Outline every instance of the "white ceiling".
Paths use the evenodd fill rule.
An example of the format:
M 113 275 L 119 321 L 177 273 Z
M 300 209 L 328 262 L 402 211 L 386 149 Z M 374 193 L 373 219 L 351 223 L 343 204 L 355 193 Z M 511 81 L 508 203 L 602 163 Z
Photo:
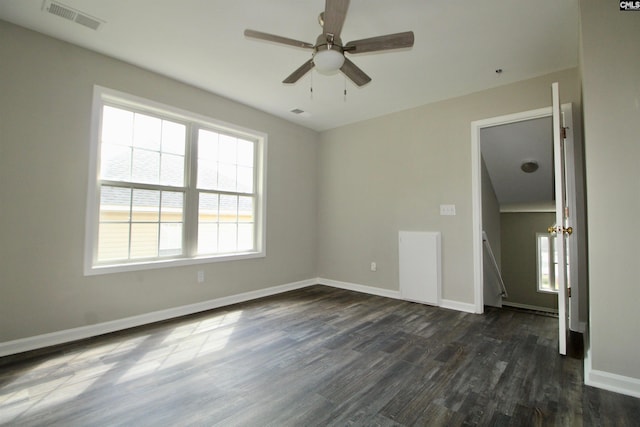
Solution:
M 349 56 L 374 80 L 359 89 L 341 75 L 323 76 L 314 71 L 294 85 L 285 85 L 280 82 L 310 57 L 310 51 L 244 38 L 243 30 L 249 28 L 313 43 L 320 31 L 316 16 L 325 8 L 323 0 L 62 0 L 63 4 L 105 21 L 97 32 L 43 11 L 43 0 L 1 0 L 0 19 L 5 20 L 134 64 L 254 107 L 315 130 L 324 130 L 441 100 L 576 66 L 578 45 L 578 0 L 494 0 L 472 1 L 433 0 L 352 0 L 342 32 L 343 42 L 410 30 L 415 32 L 415 45 L 412 49 Z M 298 117 L 289 111 L 297 107 L 308 113 Z M 348 90 L 346 101 L 343 93 L 345 84 Z M 309 95 L 313 84 L 313 98 Z

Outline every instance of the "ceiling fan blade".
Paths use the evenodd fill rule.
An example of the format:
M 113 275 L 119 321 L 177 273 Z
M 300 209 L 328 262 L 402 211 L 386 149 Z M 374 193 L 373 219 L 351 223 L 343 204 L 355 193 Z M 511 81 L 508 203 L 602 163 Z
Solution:
M 311 49 L 315 46 L 309 43 L 276 35 L 271 34 L 248 29 L 243 32 L 246 37 L 269 41 L 282 44 L 293 46 L 301 48 L 307 48 Z
M 362 86 L 366 84 L 371 81 L 371 78 L 358 67 L 351 61 L 346 57 L 343 65 L 340 69 L 344 74 L 358 86 Z
M 313 59 L 310 59 L 297 69 L 283 81 L 283 83 L 290 84 L 295 83 L 314 67 Z
M 347 10 L 349 6 L 349 0 L 326 0 L 324 15 L 323 33 L 326 37 L 327 34 L 333 34 L 334 38 L 339 38 L 346 16 Z
M 351 54 L 355 54 L 378 51 L 396 49 L 401 48 L 412 47 L 414 43 L 414 33 L 410 31 L 405 32 L 380 36 L 364 39 L 352 41 L 343 46 L 345 51 Z

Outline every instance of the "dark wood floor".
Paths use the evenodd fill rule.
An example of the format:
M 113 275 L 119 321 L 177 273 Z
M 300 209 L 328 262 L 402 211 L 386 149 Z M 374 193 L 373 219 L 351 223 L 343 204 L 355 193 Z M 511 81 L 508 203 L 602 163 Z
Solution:
M 582 361 L 557 355 L 556 319 L 521 312 L 492 309 L 481 316 L 320 286 L 313 287 L 75 343 L 0 359 L 0 424 L 16 425 L 111 426 L 219 425 L 224 426 L 302 426 L 329 425 L 372 426 L 457 425 L 640 426 L 640 400 L 584 386 Z

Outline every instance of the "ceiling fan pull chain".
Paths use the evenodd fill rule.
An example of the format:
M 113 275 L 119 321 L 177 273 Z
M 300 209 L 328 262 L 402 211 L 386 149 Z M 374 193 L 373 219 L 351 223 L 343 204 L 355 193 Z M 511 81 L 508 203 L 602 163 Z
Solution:
M 313 100 L 313 73 L 311 73 L 310 76 L 310 99 Z
M 345 75 L 344 80 L 344 101 L 346 104 L 347 100 L 347 79 Z

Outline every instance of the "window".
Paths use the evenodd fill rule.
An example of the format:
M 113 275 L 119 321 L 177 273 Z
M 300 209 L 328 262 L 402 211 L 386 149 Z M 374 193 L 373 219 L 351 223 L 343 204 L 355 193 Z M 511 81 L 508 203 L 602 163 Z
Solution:
M 557 293 L 557 285 L 556 281 L 557 271 L 557 254 L 555 248 L 556 237 L 546 233 L 536 233 L 537 247 L 537 290 L 540 292 Z
M 85 274 L 95 274 L 210 261 L 264 256 L 264 159 L 266 135 L 104 88 L 96 87 L 94 97 L 90 185 L 87 213 L 87 248 L 85 256 Z

